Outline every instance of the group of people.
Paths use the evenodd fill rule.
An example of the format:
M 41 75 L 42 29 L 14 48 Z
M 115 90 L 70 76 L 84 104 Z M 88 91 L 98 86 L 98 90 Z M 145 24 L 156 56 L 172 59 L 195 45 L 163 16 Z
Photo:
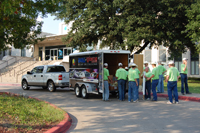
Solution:
M 184 96 L 185 95 L 184 90 L 184 83 L 185 85 L 186 94 L 191 94 L 189 91 L 188 87 L 187 78 L 187 59 L 183 57 L 183 63 L 181 66 L 181 72 L 180 74 L 177 68 L 176 69 L 174 62 L 169 60 L 168 65 L 169 67 L 167 71 L 161 61 L 158 62 L 158 66 L 156 66 L 156 62 L 151 63 L 153 69 L 150 71 L 148 62 L 144 62 L 144 71 L 142 75 L 141 73 L 141 78 L 145 78 L 145 99 L 148 100 L 157 101 L 157 93 L 163 93 L 164 91 L 164 85 L 163 81 L 164 79 L 164 75 L 166 72 L 166 77 L 165 82 L 167 82 L 168 94 L 169 100 L 166 104 L 172 104 L 173 102 L 173 96 L 176 104 L 178 104 L 178 100 L 177 83 L 180 76 L 181 78 L 181 92 Z M 126 66 L 125 68 L 129 70 L 124 69 L 122 63 L 118 63 L 119 70 L 118 68 L 115 75 L 118 83 L 119 96 L 118 94 L 120 102 L 125 100 L 126 86 L 126 82 L 128 82 L 128 102 L 138 102 L 139 96 L 139 82 L 140 72 L 137 67 L 138 66 L 134 63 L 130 63 L 129 65 L 129 69 Z M 109 79 L 111 83 L 113 81 L 112 80 L 109 75 L 108 64 L 104 62 L 104 85 L 103 100 L 105 101 L 109 101 L 109 86 L 108 81 Z M 153 94 L 153 98 L 151 100 L 151 90 Z M 156 92 L 156 88 L 157 86 L 157 90 Z

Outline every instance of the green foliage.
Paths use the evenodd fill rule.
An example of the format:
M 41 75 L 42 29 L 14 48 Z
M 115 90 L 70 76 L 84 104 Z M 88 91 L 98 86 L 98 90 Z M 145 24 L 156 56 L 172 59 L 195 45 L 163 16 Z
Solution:
M 200 40 L 200 1 L 198 0 L 196 0 L 198 1 L 193 4 L 188 8 L 186 16 L 190 19 L 188 20 L 189 22 L 186 26 L 187 29 L 185 31 L 191 39 L 193 42 L 197 42 L 198 44 L 197 43 L 196 47 L 199 53 L 200 51 L 200 42 L 199 44 Z
M 186 26 L 188 23 L 188 19 L 185 15 L 188 8 L 192 4 L 192 0 L 94 0 L 69 0 L 62 3 L 57 13 L 58 19 L 63 19 L 67 23 L 74 21 L 73 26 L 71 31 L 63 40 L 73 47 L 82 46 L 86 44 L 92 45 L 93 44 L 97 44 L 98 40 L 101 40 L 101 47 L 108 46 L 112 49 L 116 49 L 120 48 L 125 49 L 126 45 L 130 51 L 135 50 L 139 53 L 150 43 L 150 47 L 155 46 L 163 45 L 169 48 L 169 52 L 173 57 L 180 53 L 185 52 L 186 48 L 196 51 L 195 45 L 190 39 L 184 31 L 186 30 Z M 143 40 L 145 46 L 139 46 Z
M 44 18 L 46 14 L 55 12 L 58 8 L 58 0 L 42 0 L 44 1 L 38 0 L 1 0 L 0 3 L 0 23 L 1 21 L 0 28 L 0 50 L 6 49 L 8 44 L 12 45 L 12 43 L 15 48 L 24 48 L 26 45 L 33 44 L 37 43 L 38 40 L 44 40 L 41 38 L 36 38 L 38 34 L 42 33 L 41 32 L 42 22 L 38 22 L 37 20 L 38 16 L 43 16 Z
M 11 121 L 13 121 L 13 124 L 17 126 L 21 125 L 28 126 L 42 125 L 47 123 L 58 122 L 64 119 L 64 111 L 62 111 L 58 109 L 56 109 L 48 104 L 42 101 L 38 101 L 34 99 L 32 99 L 21 97 L 16 97 L 5 95 L 0 95 L 0 119 L 8 119 Z

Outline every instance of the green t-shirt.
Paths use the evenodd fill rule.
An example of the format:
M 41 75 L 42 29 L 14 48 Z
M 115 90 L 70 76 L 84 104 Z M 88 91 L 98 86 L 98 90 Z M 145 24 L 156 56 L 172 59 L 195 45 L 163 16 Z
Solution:
M 185 66 L 185 64 L 181 64 L 181 73 L 186 74 L 188 73 L 187 66 L 186 69 L 184 72 L 183 70 Z
M 140 72 L 138 68 L 136 68 L 134 69 L 138 72 L 138 76 L 137 74 L 136 79 L 140 78 L 139 77 Z
M 122 80 L 126 80 L 127 76 L 127 71 L 125 69 L 121 68 L 119 68 L 116 72 L 115 76 L 116 75 L 117 78 L 118 76 L 117 80 L 124 79 Z
M 172 67 L 167 70 L 167 74 L 165 75 L 169 76 L 169 80 L 167 81 L 177 81 L 177 78 L 180 74 L 177 68 L 176 67 Z
M 158 72 L 157 67 L 155 67 L 154 69 L 153 67 L 152 74 L 153 75 L 155 76 L 151 79 L 154 80 L 159 79 L 159 70 Z
M 152 73 L 150 72 L 148 72 L 144 75 L 148 78 L 152 76 Z M 145 79 L 146 81 L 148 80 L 146 79 Z
M 134 80 L 138 78 L 136 77 L 139 77 L 138 71 L 136 70 L 131 68 L 130 70 L 129 68 L 128 75 L 128 81 L 136 81 Z
M 109 72 L 109 70 L 105 68 L 104 69 L 104 80 L 108 80 Z
M 158 68 L 159 74 L 160 75 L 162 75 L 163 72 L 166 71 L 165 67 L 161 65 L 158 65 L 157 70 Z

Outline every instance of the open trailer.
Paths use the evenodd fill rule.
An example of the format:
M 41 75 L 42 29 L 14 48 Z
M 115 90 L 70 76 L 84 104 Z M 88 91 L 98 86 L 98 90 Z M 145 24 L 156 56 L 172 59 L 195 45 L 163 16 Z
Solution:
M 77 97 L 79 97 L 88 98 L 88 97 L 90 93 L 97 94 L 103 93 L 104 82 L 103 81 L 103 65 L 104 63 L 108 63 L 108 67 L 109 73 L 113 79 L 114 80 L 116 80 L 115 75 L 116 71 L 118 68 L 118 63 L 123 63 L 123 67 L 128 66 L 129 62 L 129 59 L 130 51 L 120 50 L 98 50 L 96 51 L 92 51 L 76 53 L 73 53 L 69 55 L 69 84 L 70 88 L 75 90 L 75 93 Z M 109 91 L 110 89 L 110 93 L 115 94 L 118 90 L 117 86 L 114 86 L 110 84 Z

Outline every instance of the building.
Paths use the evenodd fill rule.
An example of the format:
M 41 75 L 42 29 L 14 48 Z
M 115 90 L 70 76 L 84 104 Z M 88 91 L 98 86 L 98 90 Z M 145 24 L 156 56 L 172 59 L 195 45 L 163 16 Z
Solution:
M 188 49 L 186 53 L 182 53 L 179 58 L 174 58 L 175 66 L 176 67 L 177 67 L 179 71 L 181 70 L 182 58 L 187 58 L 188 60 L 188 65 L 187 63 L 188 71 L 188 75 L 189 77 L 193 77 L 200 78 L 200 72 L 199 74 L 200 68 L 200 64 L 199 66 L 200 58 L 200 54 L 194 56 L 190 50 Z M 167 49 L 167 48 L 163 46 L 159 46 L 158 48 L 153 47 L 152 49 L 149 49 L 147 46 L 143 52 L 144 57 L 143 61 L 154 62 L 161 61 L 165 63 L 165 67 L 168 68 L 167 65 L 167 63 L 169 60 L 170 55 L 168 54 Z

